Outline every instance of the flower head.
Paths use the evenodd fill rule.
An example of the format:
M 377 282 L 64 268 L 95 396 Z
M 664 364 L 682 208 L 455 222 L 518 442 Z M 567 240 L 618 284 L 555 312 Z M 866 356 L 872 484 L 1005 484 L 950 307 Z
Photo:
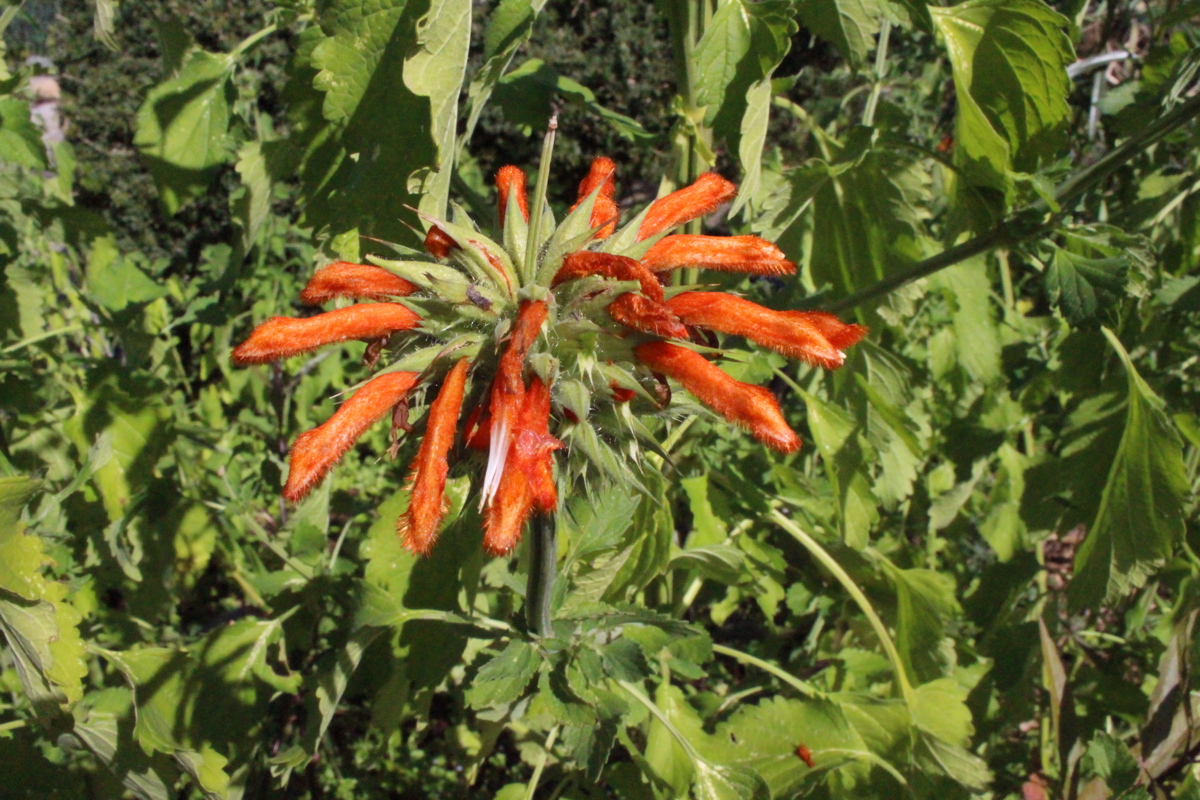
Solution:
M 708 214 L 736 196 L 736 186 L 712 172 L 655 202 L 620 230 L 614 162 L 598 157 L 581 183 L 569 215 L 550 231 L 539 222 L 552 216 L 548 207 L 530 209 L 525 172 L 509 165 L 497 173 L 499 231 L 486 235 L 461 210 L 450 220 L 425 216 L 428 259 L 374 260 L 371 265 L 336 262 L 316 271 L 300 298 L 310 306 L 337 300 L 362 301 L 304 319 L 276 317 L 263 322 L 232 354 L 235 364 L 250 365 L 307 352 L 323 345 L 355 339 L 370 342 L 370 364 L 386 346 L 390 364 L 363 385 L 326 422 L 295 440 L 284 497 L 301 500 L 370 426 L 392 413 L 394 430 L 408 430 L 407 414 L 414 395 L 428 400 L 420 441 L 409 469 L 410 502 L 397 530 L 409 550 L 427 555 L 445 522 L 447 478 L 453 470 L 469 477 L 483 514 L 485 550 L 496 555 L 512 550 L 531 515 L 554 513 L 560 495 L 589 476 L 636 477 L 638 438 L 650 435 L 631 407 L 654 413 L 672 402 L 666 379 L 673 379 L 695 399 L 779 452 L 794 452 L 801 444 L 769 389 L 733 380 L 712 359 L 713 332 L 740 337 L 829 370 L 842 365 L 845 350 L 865 335 L 865 329 L 820 312 L 773 310 L 724 292 L 667 290 L 659 276 L 682 267 L 771 276 L 793 274 L 796 268 L 776 246 L 756 236 L 667 235 L 676 227 Z

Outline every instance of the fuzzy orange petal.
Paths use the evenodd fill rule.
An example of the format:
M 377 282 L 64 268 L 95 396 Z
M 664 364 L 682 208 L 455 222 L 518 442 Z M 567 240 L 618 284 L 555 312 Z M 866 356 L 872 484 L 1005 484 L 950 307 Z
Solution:
M 483 545 L 486 552 L 494 556 L 506 555 L 520 541 L 525 523 L 533 510 L 533 494 L 525 474 L 515 469 L 505 469 L 494 499 L 485 511 L 484 520 L 485 531 Z
M 461 408 L 469 360 L 464 358 L 448 373 L 436 398 L 430 406 L 426 431 L 412 469 L 412 489 L 408 511 L 397 521 L 397 532 L 402 538 L 407 549 L 419 555 L 428 555 L 437 537 L 446 508 L 445 487 L 449 467 L 447 457 L 453 443 Z
M 526 391 L 507 469 L 517 469 L 523 473 L 529 483 L 534 504 L 543 512 L 549 512 L 555 508 L 557 501 L 556 487 L 553 476 L 553 451 L 563 447 L 563 443 L 549 433 L 550 389 L 535 375 Z
M 663 288 L 657 277 L 648 269 L 632 258 L 614 254 L 586 251 L 578 251 L 564 257 L 563 265 L 556 274 L 551 283 L 552 287 L 567 281 L 588 276 L 595 275 L 621 280 L 635 280 L 639 282 L 642 292 L 647 298 L 661 303 L 664 298 Z
M 712 172 L 702 174 L 690 185 L 657 200 L 651 205 L 639 228 L 637 240 L 643 240 L 664 231 L 711 213 L 735 197 L 737 190 L 736 185 Z
M 267 362 L 307 352 L 328 344 L 352 340 L 374 340 L 417 326 L 422 320 L 417 314 L 403 305 L 392 303 L 375 303 L 371 304 L 358 304 L 305 318 L 273 317 L 258 326 L 247 339 L 233 350 L 232 357 L 234 363 L 241 366 Z
M 786 259 L 783 252 L 773 244 L 757 236 L 712 236 L 679 234 L 668 236 L 653 245 L 640 261 L 654 273 L 688 267 L 708 269 L 728 272 L 764 275 L 788 275 L 796 273 L 796 265 Z
M 418 378 L 418 372 L 394 372 L 378 376 L 361 387 L 323 424 L 300 435 L 291 448 L 289 473 L 283 492 L 284 499 L 294 502 L 299 501 L 320 482 L 328 471 L 370 426 L 390 413 L 393 408 L 404 399 Z
M 339 261 L 330 264 L 317 271 L 308 282 L 300 296 L 300 300 L 307 305 L 319 305 L 339 297 L 380 300 L 390 296 L 406 296 L 418 290 L 415 285 L 383 268 L 376 266 Z
M 484 405 L 476 407 L 469 415 L 464 426 L 464 440 L 467 446 L 476 450 L 488 450 L 489 446 L 491 422 L 490 414 L 484 414 Z
M 788 425 L 773 394 L 767 389 L 735 380 L 695 352 L 670 343 L 658 341 L 638 345 L 634 351 L 637 358 L 652 370 L 674 378 L 690 393 L 703 403 L 729 420 L 747 429 L 758 439 L 772 448 L 784 453 L 793 452 L 800 447 L 800 440 Z
M 687 325 L 743 336 L 761 345 L 775 350 L 787 356 L 829 369 L 837 369 L 844 361 L 844 352 L 830 342 L 806 312 L 772 310 L 736 296 L 717 292 L 685 292 L 672 298 L 666 305 Z
M 607 238 L 615 232 L 620 213 L 618 205 L 614 199 L 602 196 L 597 196 L 589 221 L 589 225 L 594 228 L 600 227 L 595 237 L 598 241 Z
M 576 206 L 584 201 L 596 188 L 600 187 L 599 197 L 613 198 L 616 190 L 615 181 L 616 166 L 612 159 L 602 156 L 593 159 L 588 173 L 578 186 Z
M 511 192 L 515 189 L 517 202 L 524 220 L 528 223 L 529 213 L 526 185 L 526 173 L 516 166 L 509 165 L 501 168 L 496 175 L 496 186 L 498 191 L 499 219 L 500 225 L 503 227 L 507 205 Z
M 663 304 L 633 293 L 626 293 L 621 295 L 608 306 L 607 310 L 611 318 L 621 324 L 638 331 L 666 338 L 688 339 L 688 334 L 686 328 L 677 315 Z
M 457 242 L 438 226 L 432 226 L 424 239 L 424 246 L 427 252 L 439 259 L 444 259 L 448 257 L 451 251 L 459 247 Z
M 803 318 L 818 329 L 832 345 L 840 350 L 844 350 L 855 344 L 870 331 L 863 325 L 842 323 L 835 315 L 825 312 L 812 311 L 806 312 L 794 311 L 788 313 L 798 318 Z

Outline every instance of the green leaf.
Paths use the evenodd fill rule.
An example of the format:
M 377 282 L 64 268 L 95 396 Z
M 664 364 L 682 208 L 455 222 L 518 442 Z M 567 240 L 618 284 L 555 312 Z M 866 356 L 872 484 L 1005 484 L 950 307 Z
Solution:
M 850 547 L 861 549 L 867 545 L 871 529 L 878 520 L 878 510 L 865 470 L 865 458 L 858 440 L 858 426 L 854 419 L 843 409 L 804 392 L 808 423 L 823 461 L 826 474 L 833 489 L 844 542 Z
M 941 677 L 946 667 L 941 647 L 949 618 L 960 611 L 955 595 L 955 584 L 952 576 L 929 569 L 899 569 L 881 557 L 881 561 L 897 592 L 897 626 L 896 645 L 910 677 L 915 682 Z
M 486 662 L 476 675 L 465 695 L 467 704 L 476 709 L 508 705 L 519 700 L 542 664 L 542 659 L 534 649 L 525 641 L 514 639 L 499 653 Z
M 983 793 L 992 782 L 992 774 L 983 760 L 959 745 L 948 743 L 931 734 L 921 731 L 918 736 L 914 754 L 916 763 L 920 768 L 936 774 L 941 773 L 951 778 L 974 793 Z
M 754 705 L 742 705 L 727 722 L 720 726 L 704 753 L 720 762 L 750 768 L 765 780 L 773 797 L 789 797 L 798 793 L 804 784 L 815 784 L 826 771 L 848 767 L 861 773 L 863 769 L 852 765 L 876 760 L 837 704 L 826 700 L 799 700 L 776 697 Z M 797 753 L 800 744 L 807 747 L 815 764 L 811 769 Z
M 106 235 L 94 239 L 88 255 L 86 278 L 90 297 L 110 311 L 119 312 L 131 304 L 143 304 L 164 296 L 168 293 L 168 288 L 152 279 L 131 260 L 120 254 L 114 236 Z
M 152 88 L 138 112 L 134 142 L 148 163 L 159 191 L 160 199 L 169 214 L 177 213 L 184 204 L 202 194 L 216 175 L 217 167 L 229 161 L 232 154 L 228 135 L 233 89 L 230 81 L 234 59 L 228 54 L 215 54 L 195 48 L 188 54 L 176 75 Z
M 1001 376 L 1000 341 L 997 327 L 995 307 L 992 301 L 992 286 L 984 257 L 979 257 L 944 269 L 931 280 L 933 285 L 943 290 L 951 307 L 952 321 L 955 335 L 954 340 L 958 363 L 973 380 L 983 383 L 992 383 Z
M 520 128 L 526 136 L 545 129 L 552 112 L 552 103 L 556 97 L 598 115 L 613 127 L 617 133 L 630 140 L 645 140 L 652 137 L 637 121 L 599 104 L 593 91 L 574 80 L 559 73 L 540 59 L 533 58 L 526 61 L 500 79 L 494 90 L 494 98 L 507 120 Z
M 244 194 L 232 200 L 233 210 L 242 228 L 242 248 L 247 251 L 255 243 L 270 212 L 271 194 L 271 182 L 262 142 L 252 141 L 243 146 L 237 155 L 236 170 L 243 184 Z
M 707 26 L 693 56 L 695 66 L 694 87 L 697 105 L 719 107 L 723 104 L 726 91 L 737 74 L 740 63 L 750 50 L 751 44 L 750 20 L 746 3 L 741 0 L 735 0 L 722 5 Z
M 1071 113 L 1067 101 L 1071 86 L 1065 70 L 1075 57 L 1066 30 L 1070 22 L 1039 0 L 970 0 L 951 7 L 928 7 L 935 25 L 946 46 L 950 58 L 958 101 L 955 160 L 971 182 L 1005 189 L 1008 170 L 1032 171 L 1042 158 L 1053 155 L 1061 143 Z
M 1126 285 L 1129 268 L 1127 260 L 1119 257 L 1101 258 L 1089 258 L 1055 247 L 1045 274 L 1045 285 L 1048 298 L 1051 304 L 1059 308 L 1070 323 L 1076 325 L 1095 316 L 1102 310 L 1110 306 L 1121 296 Z
M 742 551 L 731 545 L 715 544 L 686 549 L 670 560 L 669 569 L 689 569 L 695 571 L 697 575 L 728 585 L 736 583 L 741 575 L 745 559 Z
M 801 0 L 798 12 L 805 27 L 817 36 L 833 44 L 854 69 L 861 67 L 872 48 L 882 20 L 882 8 L 879 0 Z
M 421 190 L 420 211 L 439 217 L 445 215 L 454 163 L 459 99 L 465 74 L 471 34 L 472 0 L 432 0 L 427 14 L 418 24 L 418 49 L 407 57 L 404 66 L 404 81 L 413 94 L 430 100 L 431 134 L 437 150 L 436 163 L 426 176 Z
M 459 140 L 459 146 L 462 150 L 470 140 L 482 112 L 491 95 L 496 84 L 504 74 L 520 46 L 530 37 L 536 17 L 544 5 L 546 0 L 500 0 L 489 16 L 484 38 L 484 63 L 471 81 L 468 92 L 469 111 L 466 126 Z
M 0 589 L 30 600 L 37 600 L 41 584 L 40 571 L 44 561 L 40 538 L 25 533 L 25 526 L 21 519 L 21 512 L 41 486 L 41 482 L 26 476 L 0 478 Z
M 971 712 L 966 703 L 968 692 L 955 678 L 941 678 L 919 686 L 915 690 L 916 703 L 913 712 L 913 720 L 916 726 L 945 742 L 963 747 L 967 746 L 974 732 Z
M 37 169 L 47 168 L 46 147 L 41 138 L 41 132 L 31 121 L 29 104 L 10 95 L 0 97 L 0 161 L 21 166 Z
M 1178 433 L 1165 413 L 1164 404 L 1139 375 L 1117 337 L 1105 328 L 1105 335 L 1123 363 L 1128 384 L 1128 401 L 1124 430 L 1103 491 L 1096 517 L 1076 555 L 1074 576 L 1070 586 L 1071 608 L 1080 609 L 1115 599 L 1134 588 L 1139 587 L 1171 556 L 1184 531 L 1183 500 L 1189 489 Z

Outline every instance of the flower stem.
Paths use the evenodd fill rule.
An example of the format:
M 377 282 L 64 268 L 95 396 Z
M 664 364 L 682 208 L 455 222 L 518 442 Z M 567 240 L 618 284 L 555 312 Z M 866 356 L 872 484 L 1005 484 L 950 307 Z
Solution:
M 525 602 L 527 621 L 530 629 L 540 637 L 550 637 L 553 632 L 551 621 L 551 606 L 557 563 L 557 545 L 555 519 L 553 515 L 539 515 L 534 516 L 529 544 L 530 560 Z
M 522 278 L 522 283 L 527 283 L 533 280 L 536 273 L 537 258 L 541 247 L 541 232 L 550 171 L 550 167 L 558 123 L 557 112 L 553 112 L 550 118 L 543 143 L 536 187 L 530 208 L 530 222 L 529 237 L 526 245 L 525 260 Z

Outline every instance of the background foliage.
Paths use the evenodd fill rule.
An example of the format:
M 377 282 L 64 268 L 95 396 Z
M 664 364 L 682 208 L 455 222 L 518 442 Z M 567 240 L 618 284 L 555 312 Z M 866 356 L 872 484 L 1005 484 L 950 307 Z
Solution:
M 1200 797 L 1192 674 L 1197 652 L 1196 472 L 1200 469 L 1200 273 L 1196 3 L 977 0 L 941 7 L 915 0 L 662 0 L 658 3 L 416 0 L 244 3 L 33 0 L 4 7 L 6 58 L 0 74 L 0 683 L 0 795 L 7 797 L 682 797 Z M 491 217 L 490 175 L 504 162 L 532 168 L 552 109 L 562 112 L 550 195 L 564 208 L 593 154 L 613 154 L 626 210 L 712 167 L 742 182 L 736 206 L 708 226 L 775 238 L 802 267 L 798 281 L 723 281 L 776 308 L 831 307 L 872 327 L 871 338 L 832 376 L 726 343 L 731 374 L 771 384 L 810 447 L 784 459 L 704 416 L 661 426 L 670 463 L 648 456 L 642 491 L 617 483 L 571 499 L 564 511 L 555 638 L 533 638 L 520 621 L 526 557 L 484 561 L 466 484 L 455 485 L 457 524 L 428 561 L 402 553 L 392 527 L 408 501 L 381 430 L 367 436 L 319 491 L 295 509 L 278 500 L 290 441 L 328 416 L 361 367 L 323 354 L 265 369 L 231 370 L 227 352 L 258 320 L 285 312 L 316 263 L 419 242 L 412 207 L 440 210 L 452 196 L 483 221 Z M 67 140 L 47 148 L 29 118 L 34 55 L 50 57 L 60 81 Z

